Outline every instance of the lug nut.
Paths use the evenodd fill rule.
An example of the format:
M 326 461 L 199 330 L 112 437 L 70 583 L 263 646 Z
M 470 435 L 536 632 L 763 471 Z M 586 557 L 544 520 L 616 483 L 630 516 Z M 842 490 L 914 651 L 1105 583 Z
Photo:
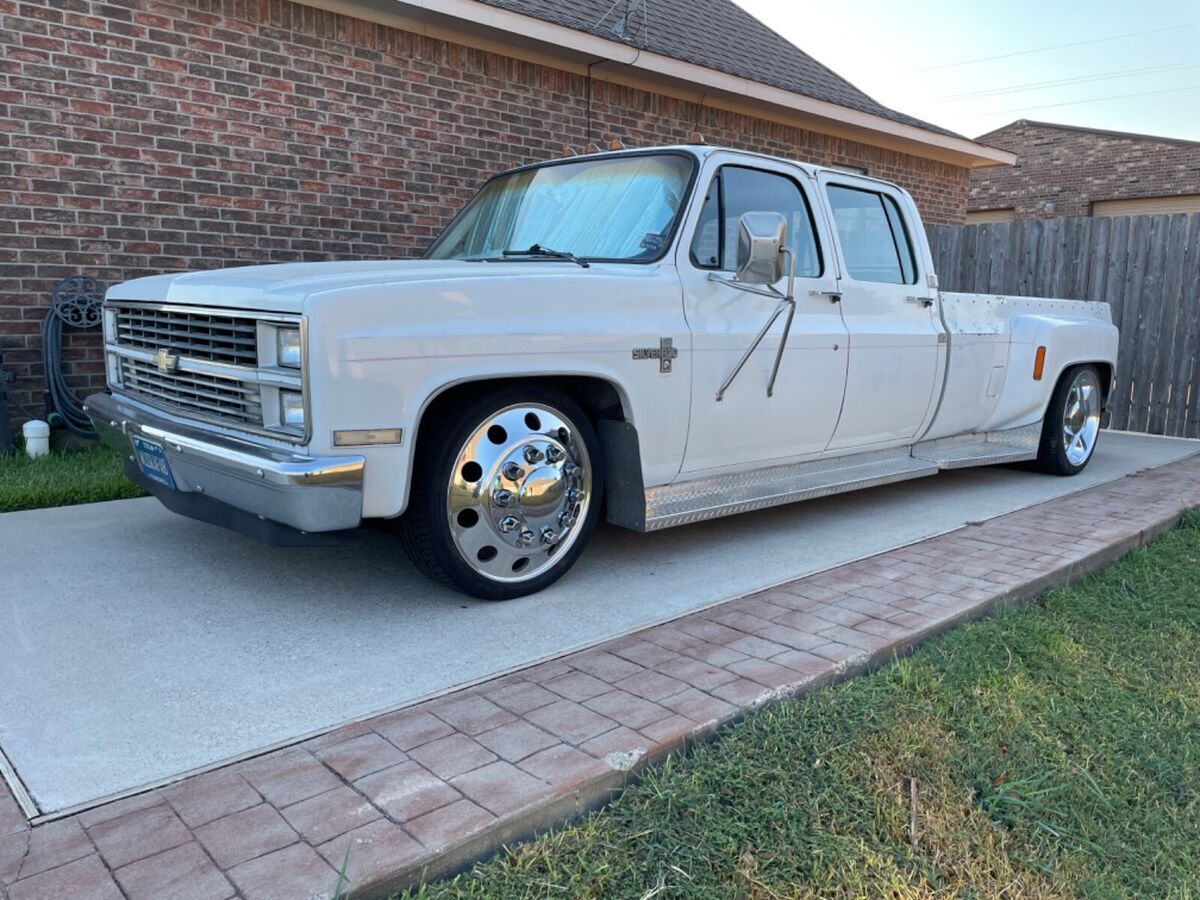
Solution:
M 531 530 L 523 530 L 518 537 L 518 543 L 522 546 L 528 546 L 533 542 L 535 535 Z
M 511 516 L 505 516 L 499 523 L 500 532 L 509 533 L 518 528 L 519 522 L 515 517 Z
M 547 545 L 553 545 L 558 539 L 558 537 L 552 529 L 548 527 L 543 527 L 541 530 L 541 543 Z
M 544 458 L 544 456 L 534 445 L 528 445 L 524 448 L 523 455 L 527 463 L 533 464 L 538 462 Z
M 569 502 L 573 504 L 581 502 L 584 496 L 583 491 L 578 488 L 571 488 L 567 493 L 567 498 Z
M 568 462 L 563 467 L 563 474 L 569 477 L 575 475 L 579 468 L 574 463 Z
M 503 474 L 506 479 L 516 482 L 520 480 L 524 475 L 524 471 L 516 462 L 507 462 L 503 468 Z
M 516 496 L 511 491 L 505 490 L 501 490 L 494 493 L 493 498 L 494 504 L 501 507 L 506 507 L 511 506 Z
M 551 463 L 555 463 L 564 457 L 564 452 L 559 447 L 551 445 L 547 449 L 545 455 L 547 461 Z
M 559 518 L 559 524 L 561 528 L 565 529 L 574 525 L 576 520 L 574 516 L 569 512 L 563 512 Z

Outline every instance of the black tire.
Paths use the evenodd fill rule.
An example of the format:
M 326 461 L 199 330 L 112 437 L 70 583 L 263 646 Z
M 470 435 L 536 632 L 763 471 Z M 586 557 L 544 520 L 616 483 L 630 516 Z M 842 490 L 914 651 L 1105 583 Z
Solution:
M 1075 460 L 1071 459 L 1064 424 L 1068 403 L 1073 387 L 1082 378 L 1086 381 L 1088 373 L 1095 382 L 1097 411 L 1100 403 L 1099 395 L 1103 389 L 1097 368 L 1091 365 L 1072 366 L 1064 371 L 1056 386 L 1048 404 L 1042 426 L 1037 459 L 1032 465 L 1035 470 L 1059 476 L 1073 476 L 1082 471 L 1093 456 L 1096 442 L 1094 437 L 1086 450 L 1086 455 L 1079 462 L 1077 450 Z
M 479 396 L 458 407 L 444 406 L 422 423 L 416 447 L 408 507 L 397 528 L 403 546 L 416 567 L 430 579 L 483 600 L 506 600 L 531 594 L 544 589 L 564 575 L 582 553 L 595 528 L 602 507 L 604 466 L 599 442 L 588 416 L 568 394 L 545 386 L 516 384 L 482 390 Z M 535 564 L 547 567 L 522 581 L 499 581 L 481 574 L 474 565 L 467 562 L 457 546 L 450 524 L 450 484 L 468 440 L 493 418 L 510 407 L 527 405 L 547 408 L 567 423 L 576 440 L 584 446 L 591 474 L 588 501 L 581 517 L 571 527 L 578 530 L 566 548 L 553 547 Z

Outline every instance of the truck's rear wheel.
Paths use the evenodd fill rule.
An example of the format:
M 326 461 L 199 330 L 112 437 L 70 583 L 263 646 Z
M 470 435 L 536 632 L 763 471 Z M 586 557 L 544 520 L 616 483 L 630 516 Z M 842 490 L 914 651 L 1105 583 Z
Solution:
M 413 562 L 429 577 L 477 597 L 494 600 L 509 599 L 542 590 L 563 575 L 577 559 L 594 529 L 599 512 L 603 473 L 598 442 L 588 417 L 565 393 L 539 386 L 515 387 L 491 390 L 461 410 L 444 410 L 421 430 L 408 509 L 400 524 L 401 539 Z
M 1102 407 L 1102 390 L 1097 369 L 1090 365 L 1080 365 L 1067 370 L 1059 381 L 1049 402 L 1043 424 L 1036 466 L 1040 471 L 1060 475 L 1073 475 L 1083 470 L 1092 456 L 1099 436 Z

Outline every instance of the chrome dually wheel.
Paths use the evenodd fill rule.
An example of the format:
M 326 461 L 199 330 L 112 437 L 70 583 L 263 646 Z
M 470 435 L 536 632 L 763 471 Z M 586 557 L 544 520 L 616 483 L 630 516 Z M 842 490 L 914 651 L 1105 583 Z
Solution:
M 536 578 L 553 565 L 555 556 L 569 549 L 581 532 L 577 525 L 586 518 L 592 499 L 592 460 L 576 426 L 563 413 L 545 404 L 516 404 L 500 410 L 480 423 L 458 452 L 447 489 L 448 523 L 455 545 L 464 562 L 482 577 L 501 582 L 521 582 Z
M 1100 428 L 1101 408 L 1101 388 L 1095 370 L 1089 367 L 1079 369 L 1072 380 L 1068 389 L 1062 422 L 1065 455 L 1072 465 L 1079 466 L 1086 462 L 1093 452 Z
M 421 425 L 414 456 L 408 506 L 397 527 L 406 552 L 424 575 L 481 599 L 505 600 L 540 591 L 565 574 L 583 551 L 599 517 L 604 493 L 603 455 L 593 424 L 578 403 L 567 393 L 543 382 L 479 387 L 462 386 L 431 407 Z

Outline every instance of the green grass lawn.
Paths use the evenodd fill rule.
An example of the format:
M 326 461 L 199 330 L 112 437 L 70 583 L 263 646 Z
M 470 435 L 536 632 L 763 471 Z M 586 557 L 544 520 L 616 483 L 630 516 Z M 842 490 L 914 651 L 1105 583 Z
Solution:
M 771 708 L 724 730 L 716 740 L 652 769 L 609 808 L 418 893 L 418 897 L 753 898 L 798 897 L 1200 897 L 1200 515 L 1192 513 L 1181 528 L 1072 588 L 1049 592 L 1036 602 L 957 629 L 879 671 Z M 916 782 L 915 836 L 913 840 L 912 782 Z
M 99 446 L 92 449 L 54 451 L 50 455 L 34 459 L 28 458 L 23 451 L 0 455 L 0 513 L 14 511 L 84 503 L 141 496 L 144 492 L 121 474 L 121 456 L 107 447 Z

